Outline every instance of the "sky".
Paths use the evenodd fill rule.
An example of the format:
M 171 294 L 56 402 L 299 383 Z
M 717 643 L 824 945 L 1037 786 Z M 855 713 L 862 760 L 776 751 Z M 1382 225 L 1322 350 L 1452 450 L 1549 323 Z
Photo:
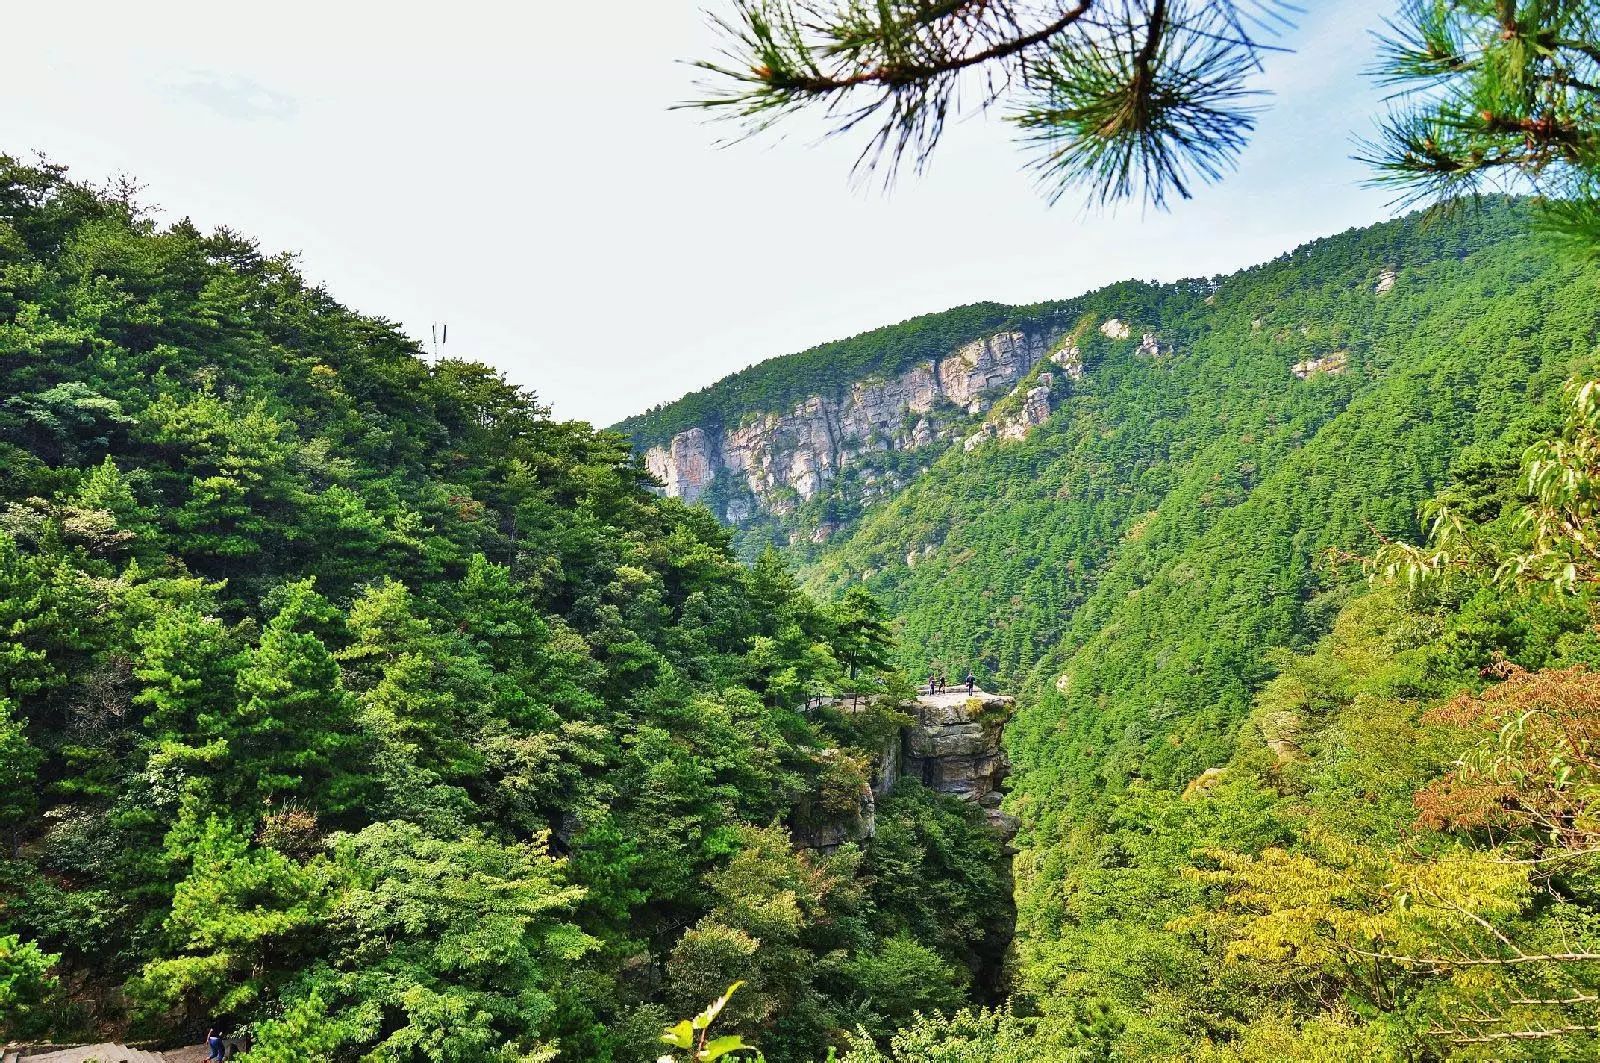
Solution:
M 608 3 L 280 1 L 267 5 L 79 0 L 18 6 L 6 15 L 13 42 L 0 69 L 0 153 L 45 155 L 85 180 L 130 174 L 164 215 L 253 235 L 267 252 L 297 251 L 305 274 L 350 307 L 393 320 L 426 345 L 433 322 L 449 323 L 447 355 L 486 361 L 535 391 L 560 416 L 608 424 L 764 359 L 955 305 L 985 300 L 1019 303 L 1066 297 L 1126 278 L 1165 280 L 1226 272 L 1268 259 L 1309 239 L 1392 216 L 1386 194 L 1362 186 L 1367 173 L 1350 155 L 1382 104 L 1364 73 L 1376 52 L 1372 35 L 1396 0 L 1312 0 L 1260 80 L 1273 95 L 1236 173 L 1167 210 L 1088 211 L 1070 197 L 1049 207 L 998 115 L 974 116 L 953 126 L 924 177 L 905 176 L 890 190 L 847 180 L 858 143 L 801 134 L 719 147 L 727 132 L 671 105 L 694 95 L 695 72 L 682 61 L 714 52 L 704 9 L 727 9 L 730 0 L 614 0 Z

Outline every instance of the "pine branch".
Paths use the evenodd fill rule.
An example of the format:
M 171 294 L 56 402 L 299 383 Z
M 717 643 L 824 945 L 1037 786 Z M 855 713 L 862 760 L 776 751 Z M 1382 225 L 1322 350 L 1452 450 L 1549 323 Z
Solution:
M 707 75 L 704 97 L 686 104 L 740 124 L 735 140 L 766 132 L 809 109 L 823 114 L 831 135 L 873 129 L 853 167 L 858 174 L 880 167 L 889 181 L 908 157 L 919 170 L 927 164 L 951 116 L 1010 100 L 1026 142 L 1046 147 L 1036 165 L 1057 197 L 1068 184 L 1081 183 L 1101 202 L 1143 196 L 1158 206 L 1170 196 L 1187 196 L 1194 181 L 1215 179 L 1230 165 L 1253 128 L 1242 82 L 1259 68 L 1260 45 L 1252 34 L 1287 22 L 1287 0 L 734 0 L 733 14 L 711 20 L 725 42 L 724 59 L 694 64 Z
M 1575 1024 L 1524 1030 L 1501 1031 L 1469 1035 L 1460 1032 L 1434 1028 L 1427 1031 L 1429 1035 L 1443 1038 L 1456 1045 L 1483 1044 L 1512 1041 L 1544 1040 L 1584 1033 L 1600 1032 L 1600 1026 Z

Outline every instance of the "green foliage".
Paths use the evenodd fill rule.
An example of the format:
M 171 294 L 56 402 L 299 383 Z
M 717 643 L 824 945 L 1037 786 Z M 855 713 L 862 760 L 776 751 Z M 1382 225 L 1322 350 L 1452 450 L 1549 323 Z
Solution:
M 847 678 L 854 680 L 859 670 L 866 668 L 880 669 L 887 666 L 894 641 L 888 623 L 888 615 L 870 591 L 858 586 L 849 589 L 842 598 L 830 611 L 829 617 L 834 629 L 835 654 L 846 669 Z
M 0 159 L 0 624 L 0 1012 L 20 1036 L 176 1038 L 210 1025 L 255 1033 L 254 1059 L 516 1060 L 645 1058 L 669 1002 L 711 999 L 730 979 L 711 972 L 716 947 L 758 968 L 749 997 L 798 1053 L 824 1053 L 863 1005 L 848 960 L 896 936 L 871 924 L 858 855 L 815 860 L 792 852 L 786 826 L 823 807 L 841 815 L 902 716 L 885 615 L 867 595 L 836 611 L 806 596 L 777 555 L 746 568 L 708 514 L 657 497 L 623 436 L 552 420 L 534 396 L 481 364 L 427 361 L 390 323 L 356 314 L 239 235 L 155 224 L 130 199 L 72 183 L 61 170 Z M 905 358 L 983 330 L 1006 312 L 992 306 L 902 331 Z M 842 690 L 848 669 L 887 702 L 848 716 L 806 704 Z M 70 989 L 71 1006 L 41 1006 L 49 973 Z M 922 946 L 960 953 L 962 941 L 913 929 Z
M 750 1050 L 737 1035 L 724 1035 L 711 1038 L 709 1030 L 736 991 L 742 986 L 743 982 L 735 982 L 719 997 L 703 1011 L 692 1019 L 682 1020 L 666 1030 L 660 1039 L 674 1047 L 688 1052 L 687 1059 L 691 1061 L 710 1061 L 722 1058 L 732 1053 Z M 664 1056 L 663 1061 L 673 1060 L 673 1056 Z M 755 1052 L 755 1058 L 760 1059 L 760 1054 Z
M 743 567 L 709 513 L 657 497 L 623 436 L 562 423 L 483 365 L 425 362 L 389 325 L 352 314 L 235 235 L 156 226 L 127 203 L 6 160 L 0 163 L 0 453 L 17 474 L 0 483 L 0 985 L 27 1036 L 126 1030 L 158 1038 L 210 1023 L 254 1030 L 257 1059 L 638 1059 L 669 1015 L 693 1013 L 738 978 L 745 986 L 678 1049 L 735 1053 L 742 1036 L 778 1063 L 802 1063 L 844 1048 L 862 1060 L 1320 1057 L 1588 1052 L 1594 942 L 1592 680 L 1600 659 L 1591 579 L 1593 390 L 1576 389 L 1564 429 L 1558 383 L 1590 361 L 1600 326 L 1597 278 L 1522 241 L 1525 207 L 1498 203 L 1470 224 L 1409 221 L 1330 239 L 1235 277 L 1169 286 L 1123 285 L 1048 309 L 974 308 L 835 349 L 837 376 L 806 378 L 824 354 L 769 365 L 633 430 L 640 441 L 699 416 L 745 416 L 938 355 L 1004 324 L 1041 330 L 1117 316 L 1161 337 L 1159 358 L 1091 326 L 1081 338 L 1087 371 L 1052 419 L 1021 442 L 953 450 L 809 560 L 805 574 L 834 604 L 809 597 L 776 550 Z M 864 796 L 910 691 L 899 662 L 1026 688 L 1009 740 L 1017 771 L 1016 942 L 1007 855 L 979 810 L 906 781 L 879 799 L 869 839 Z M 1485 556 L 1533 558 L 1506 584 L 1470 564 L 1414 586 L 1361 589 L 1353 555 L 1420 532 L 1415 507 L 1433 495 Z M 842 823 L 861 838 L 824 854 L 793 842 Z M 1345 371 L 1294 377 L 1290 367 L 1337 352 Z M 57 975 L 80 1007 L 42 1006 Z M 895 560 L 922 542 L 935 547 L 914 569 Z M 971 1011 L 995 1000 L 1014 976 L 1011 1009 Z
M 381 823 L 332 839 L 327 925 L 334 938 L 319 949 L 318 962 L 296 979 L 283 995 L 289 1002 L 286 1017 L 260 1031 L 261 1049 L 293 1048 L 302 1020 L 293 1017 L 312 1013 L 339 1036 L 326 1038 L 329 1049 L 344 1045 L 373 1053 L 378 1058 L 459 1060 L 544 1058 L 553 1047 L 535 1039 L 552 1026 L 560 980 L 597 944 L 567 919 L 584 892 L 564 882 L 564 867 L 535 844 L 500 844 L 479 836 L 450 841 L 432 838 L 410 823 Z
M 1495 586 L 1493 566 L 1466 571 L 1427 591 L 1382 585 L 1346 602 L 1331 632 L 1307 653 L 1279 658 L 1228 758 L 1192 782 L 1180 798 L 1149 801 L 1133 789 L 1105 808 L 1102 824 L 1068 834 L 1060 848 L 1040 850 L 1022 867 L 1027 990 L 1048 1018 L 1075 1022 L 1086 989 L 1110 1021 L 1080 1025 L 1073 1040 L 1119 1054 L 1184 1055 L 1207 1059 L 1415 1058 L 1452 1053 L 1471 1058 L 1574 1058 L 1590 1051 L 1591 964 L 1584 961 L 1596 917 L 1589 885 L 1586 782 L 1592 767 L 1584 737 L 1600 709 L 1591 672 L 1559 665 L 1593 658 L 1597 637 L 1591 603 L 1539 583 L 1524 590 Z M 1471 534 L 1501 553 L 1529 540 L 1514 492 L 1498 492 L 1504 510 L 1486 509 Z M 1104 886 L 1137 893 L 1139 908 L 1108 906 Z M 1485 679 L 1505 681 L 1475 698 L 1451 693 L 1480 687 Z M 1154 961 L 1166 965 L 1154 979 L 1129 976 Z M 1144 1022 L 1156 1000 L 1159 1026 Z
M 964 1004 L 967 977 L 931 948 L 903 933 L 883 941 L 874 950 L 851 957 L 843 974 L 856 985 L 859 994 L 858 1021 L 862 1027 L 883 1038 L 922 1014 L 952 1011 Z
M 48 1002 L 54 986 L 51 970 L 59 958 L 42 952 L 35 943 L 23 941 L 14 935 L 0 937 L 0 1036 L 8 1039 L 25 1037 L 48 1024 L 41 1012 Z
M 1541 224 L 1591 261 L 1600 251 L 1600 32 L 1591 5 L 1577 0 L 1501 3 L 1484 0 L 1410 0 L 1390 28 L 1379 77 L 1397 89 L 1393 110 L 1383 124 L 1379 144 L 1368 146 L 1369 161 L 1377 167 L 1379 182 L 1401 189 L 1408 200 L 1444 202 L 1488 187 L 1509 190 L 1531 188 L 1550 199 Z
M 1009 877 L 1002 875 L 1001 844 L 988 824 L 969 804 L 936 794 L 908 778 L 878 808 L 876 836 L 864 859 L 879 933 L 890 941 L 911 932 L 968 978 L 990 983 L 1007 942 L 1012 918 Z
M 953 115 L 1004 105 L 1035 153 L 1034 166 L 1050 199 L 1078 190 L 1094 203 L 1139 200 L 1158 207 L 1229 171 L 1254 130 L 1256 89 L 1251 84 L 1273 32 L 1291 22 L 1297 8 L 1274 0 L 1234 0 L 1205 4 L 1147 0 L 994 4 L 979 0 L 730 0 L 728 14 L 712 14 L 725 58 L 695 63 L 708 76 L 703 97 L 687 105 L 742 125 L 746 136 L 781 127 L 806 110 L 823 115 L 835 132 L 872 131 L 856 162 L 858 170 L 885 163 L 890 180 L 906 156 L 923 168 Z M 1363 151 L 1378 184 L 1398 187 L 1407 202 L 1431 201 L 1446 208 L 1487 188 L 1548 196 L 1541 225 L 1591 260 L 1600 248 L 1600 31 L 1588 0 L 1409 0 L 1385 26 L 1384 55 L 1373 77 L 1394 91 L 1377 140 Z
M 28 741 L 9 701 L 0 699 L 0 829 L 14 829 L 34 810 L 37 800 L 35 774 L 39 757 L 37 752 Z
M 1247 80 L 1258 66 L 1260 48 L 1250 29 L 1284 17 L 1288 5 L 1253 0 L 1194 6 L 1157 0 L 1152 3 L 995 5 L 965 0 L 780 2 L 735 0 L 731 16 L 713 16 L 729 60 L 697 63 L 710 77 L 706 97 L 693 105 L 742 122 L 754 134 L 811 107 L 832 118 L 836 133 L 876 125 L 858 167 L 886 159 L 891 174 L 906 155 L 922 166 L 941 137 L 946 119 L 961 112 L 967 75 L 978 77 L 979 109 L 1004 101 L 1046 142 L 1039 165 L 1053 185 L 1081 183 L 1101 202 L 1138 196 L 1161 206 L 1170 194 L 1187 198 L 1194 178 L 1214 178 L 1233 161 L 1253 125 Z
M 868 1038 L 862 1037 L 842 1059 L 843 1063 L 1039 1063 L 1068 1057 L 1046 1054 L 1033 1030 L 1033 1024 L 1017 1017 L 1007 1009 L 961 1011 L 949 1016 L 935 1015 L 920 1017 L 895 1034 L 886 1049 L 881 1049 Z
M 1498 932 L 1529 958 L 1584 951 L 1589 940 L 1589 874 L 1564 858 L 1547 873 L 1503 862 L 1546 857 L 1554 825 L 1582 815 L 1578 745 L 1552 744 L 1560 724 L 1501 734 L 1537 738 L 1524 759 L 1472 760 L 1532 781 L 1559 770 L 1543 809 L 1545 850 L 1515 849 L 1501 820 L 1441 827 L 1416 817 L 1463 748 L 1461 736 L 1424 719 L 1429 707 L 1496 677 L 1597 662 L 1590 564 L 1593 388 L 1562 400 L 1562 381 L 1594 366 L 1600 302 L 1594 271 L 1527 240 L 1528 206 L 1495 199 L 1479 213 L 1411 219 L 1331 238 L 1230 278 L 1095 292 L 1073 303 L 1086 374 L 1026 440 L 947 450 L 889 500 L 868 507 L 827 544 L 789 549 L 813 588 L 837 598 L 864 585 L 896 615 L 902 667 L 960 672 L 969 661 L 986 684 L 1024 691 L 1006 739 L 1017 770 L 1008 808 L 1023 821 L 1016 864 L 1015 1021 L 1004 1034 L 949 1031 L 945 1017 L 905 1025 L 907 1059 L 971 1049 L 975 1058 L 1423 1058 L 1448 1051 L 1564 1059 L 1589 1051 L 1589 961 L 1558 961 L 1526 979 L 1458 962 L 1473 954 L 1512 959 Z M 939 813 L 898 821 L 917 790 L 905 786 L 879 808 L 878 833 L 864 859 L 877 935 L 926 924 L 962 926 L 958 948 L 919 933 L 919 944 L 989 983 L 982 875 L 966 882 Z M 1433 581 L 1363 590 L 1361 557 L 1423 534 L 1422 504 L 1436 498 L 1471 545 Z M 1091 326 L 1114 316 L 1159 338 L 1159 358 Z M 1290 371 L 1331 355 L 1337 371 Z M 863 1011 L 869 1038 L 885 1032 Z

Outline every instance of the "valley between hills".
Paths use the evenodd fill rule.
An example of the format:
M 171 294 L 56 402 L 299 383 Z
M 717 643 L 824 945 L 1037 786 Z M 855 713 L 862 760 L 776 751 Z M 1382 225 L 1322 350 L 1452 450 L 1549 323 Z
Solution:
M 54 167 L 2 160 L 0 182 L 0 1021 L 13 1056 L 172 1058 L 219 1029 L 252 1060 L 642 1060 L 717 1023 L 723 1055 L 783 1062 L 1580 1058 L 1594 1051 L 1600 902 L 1593 865 L 1600 700 L 1595 487 L 1600 473 L 1600 272 L 1533 237 L 1530 203 L 1508 198 L 1337 234 L 1231 276 L 1117 285 L 1033 307 L 974 303 L 766 362 L 603 431 L 561 419 L 489 365 L 423 354 L 389 322 L 356 313 L 244 236 L 166 224 Z

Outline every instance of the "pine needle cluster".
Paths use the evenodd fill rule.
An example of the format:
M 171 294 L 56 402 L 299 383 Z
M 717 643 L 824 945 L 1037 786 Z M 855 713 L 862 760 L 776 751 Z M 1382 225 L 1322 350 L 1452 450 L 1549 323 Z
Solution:
M 1593 254 L 1600 254 L 1600 9 L 1588 0 L 1413 0 L 1389 27 L 1377 76 L 1397 91 L 1376 140 L 1364 146 L 1363 157 L 1377 168 L 1376 183 L 1398 190 L 1403 204 L 1466 202 L 1486 191 L 1532 192 L 1545 200 L 1544 226 Z
M 1033 167 L 1050 198 L 1081 187 L 1095 203 L 1140 199 L 1159 206 L 1230 169 L 1253 129 L 1257 91 L 1251 84 L 1272 31 L 1286 24 L 1290 7 L 1278 0 L 735 0 L 731 14 L 711 18 L 724 43 L 721 59 L 696 63 L 706 75 L 704 97 L 689 104 L 735 121 L 743 135 L 764 132 L 804 111 L 821 112 L 831 134 L 864 131 L 868 137 L 856 161 L 857 176 L 876 171 L 890 181 L 904 163 L 923 170 L 951 119 L 1001 107 L 1033 154 Z

